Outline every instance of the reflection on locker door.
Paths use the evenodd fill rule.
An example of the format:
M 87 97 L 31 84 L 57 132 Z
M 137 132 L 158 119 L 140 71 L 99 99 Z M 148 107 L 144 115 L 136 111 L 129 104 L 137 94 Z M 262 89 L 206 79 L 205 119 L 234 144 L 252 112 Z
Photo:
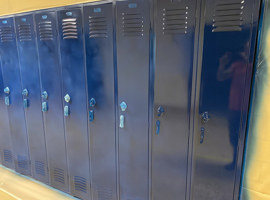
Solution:
M 1 38 L 0 49 L 1 63 L 4 85 L 5 99 L 5 103 L 7 107 L 8 111 L 9 120 L 10 126 L 10 132 L 14 154 L 12 155 L 15 161 L 15 167 L 16 171 L 22 174 L 27 175 L 31 175 L 30 159 L 29 155 L 28 142 L 28 138 L 26 130 L 24 110 L 23 109 L 21 91 L 21 80 L 17 49 L 15 29 L 14 26 L 14 18 L 4 18 L 0 20 L 1 28 Z M 6 152 L 7 157 L 11 156 L 11 152 L 7 151 Z
M 155 17 L 155 36 L 156 40 L 155 45 L 156 49 L 155 62 L 154 108 L 153 114 L 154 118 L 153 124 L 152 161 L 152 191 L 153 199 L 157 200 L 172 199 L 185 199 L 186 190 L 188 155 L 189 129 L 190 105 L 194 50 L 195 19 L 196 0 L 187 0 L 179 2 L 173 2 L 165 0 L 157 0 L 155 3 L 156 16 Z
M 18 50 L 19 60 L 21 71 L 22 89 L 23 87 L 22 93 L 23 99 L 22 103 L 24 107 L 26 119 L 27 130 L 29 138 L 29 148 L 31 160 L 31 165 L 34 178 L 46 183 L 48 182 L 48 170 L 46 154 L 46 148 L 44 131 L 43 126 L 43 119 L 42 114 L 40 110 L 41 100 L 39 72 L 38 56 L 37 53 L 34 31 L 33 16 L 31 15 L 21 16 L 15 17 L 15 21 L 17 37 Z
M 199 109 L 197 116 L 198 122 L 195 134 L 197 138 L 195 155 L 195 168 L 193 184 L 193 199 L 205 200 L 214 199 L 218 200 L 229 199 L 238 199 L 239 183 L 241 168 L 243 149 L 243 145 L 247 114 L 252 69 L 258 16 L 258 9 L 260 1 L 254 0 L 248 0 L 244 1 L 236 0 L 225 1 L 219 0 L 213 0 L 209 1 L 205 1 L 205 10 L 202 25 L 204 28 L 204 39 L 202 61 L 202 70 L 200 86 Z
M 90 172 L 89 161 L 88 142 L 89 140 L 87 126 L 87 105 L 85 73 L 84 52 L 84 48 L 82 30 L 82 16 L 80 8 L 71 8 L 73 9 L 59 11 L 58 16 L 60 47 L 62 66 L 63 92 L 65 124 L 65 128 L 67 145 L 68 164 L 69 168 L 70 190 L 71 194 L 82 199 L 90 199 Z
M 68 192 L 68 178 L 67 176 L 68 170 L 66 158 L 66 148 L 64 130 L 63 106 L 62 102 L 61 83 L 61 69 L 59 64 L 58 41 L 57 37 L 56 12 L 43 12 L 35 15 L 35 19 L 37 36 L 37 42 L 39 57 L 39 61 L 41 80 L 41 88 L 42 92 L 41 96 L 42 100 L 39 110 L 43 112 L 44 122 L 44 127 L 46 138 L 47 154 L 48 164 L 50 172 L 50 184 L 55 187 L 63 191 Z
M 91 164 L 92 178 L 92 192 L 93 199 L 105 199 L 116 200 L 116 154 L 115 125 L 114 76 L 114 62 L 113 39 L 113 14 L 112 3 L 108 3 L 104 4 L 97 4 L 84 7 L 84 21 L 86 56 L 87 71 L 88 91 L 88 110 L 89 114 L 88 118 L 90 139 Z
M 7 103 L 6 97 L 4 91 L 4 85 L 3 80 L 2 73 L 0 73 L 0 114 L 1 112 L 0 119 L 0 128 L 1 126 L 0 133 L 0 138 L 1 136 L 0 145 L 0 163 L 5 166 L 9 168 L 14 169 L 14 161 L 13 156 L 14 154 L 13 149 L 11 143 L 10 131 L 8 114 L 6 106 L 8 106 L 8 105 L 4 103 Z M 0 35 L 0 46 L 3 42 L 3 37 L 4 36 Z M 0 29 L 2 33 L 3 28 L 1 26 Z M 2 54 L 2 50 L 0 54 L 1 56 Z M 0 66 L 1 68 L 1 63 Z
M 149 93 L 148 89 L 149 85 L 149 6 L 147 1 L 120 1 L 116 3 L 116 8 L 117 60 L 118 84 L 118 101 L 119 149 L 119 171 L 120 193 L 121 199 L 138 199 L 143 200 L 148 199 L 148 179 L 149 175 L 148 170 L 148 145 L 149 141 L 148 124 L 148 100 Z

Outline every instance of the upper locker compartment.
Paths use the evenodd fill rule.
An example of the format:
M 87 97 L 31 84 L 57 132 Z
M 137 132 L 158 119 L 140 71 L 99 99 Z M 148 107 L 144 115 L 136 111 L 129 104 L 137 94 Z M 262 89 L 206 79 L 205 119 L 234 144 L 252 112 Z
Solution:
M 208 200 L 214 198 L 209 191 L 218 191 L 215 195 L 214 199 L 231 199 L 238 197 L 239 186 L 240 182 L 244 141 L 251 81 L 254 58 L 256 32 L 258 20 L 258 14 L 260 1 L 254 0 L 212 0 L 205 2 L 205 10 L 202 14 L 204 15 L 201 26 L 204 28 L 202 55 L 201 72 L 200 91 L 198 91 L 199 105 L 198 113 L 196 113 L 197 120 L 195 136 L 195 145 L 194 158 L 196 159 L 193 184 L 194 188 L 193 193 L 194 199 Z M 224 177 L 226 177 L 226 181 L 224 183 Z
M 50 182 L 51 186 L 66 192 L 69 190 L 68 185 L 68 169 L 66 159 L 67 159 L 66 155 L 64 126 L 62 96 L 61 88 L 62 82 L 60 61 L 57 31 L 57 21 L 55 12 L 43 12 L 35 14 L 35 21 L 37 38 L 37 42 L 39 58 L 39 62 L 41 81 L 41 98 L 42 102 L 39 110 L 43 112 L 44 122 L 44 127 L 46 136 L 47 156 L 50 173 Z
M 92 193 L 93 199 L 117 200 L 117 192 L 116 179 L 117 175 L 116 164 L 116 150 L 115 117 L 115 87 L 114 80 L 115 76 L 114 71 L 114 49 L 113 26 L 113 3 L 105 3 L 94 3 L 84 6 L 84 28 L 86 55 L 87 84 L 88 88 L 88 116 L 90 143 L 92 182 Z
M 149 126 L 148 122 L 149 118 L 149 108 L 148 104 L 149 100 L 149 80 L 150 44 L 150 12 L 148 1 L 116 1 L 116 28 L 117 56 L 118 100 L 118 114 L 117 118 L 119 134 L 119 169 L 120 195 L 122 199 L 137 199 L 144 200 L 148 199 L 149 193 L 149 145 Z
M 46 144 L 43 123 L 43 119 L 41 111 L 40 113 L 41 97 L 40 77 L 39 70 L 39 62 L 38 58 L 36 40 L 34 28 L 34 20 L 32 14 L 27 14 L 29 15 L 16 16 L 15 19 L 19 60 L 21 73 L 22 87 L 21 93 L 23 98 L 22 104 L 24 108 L 25 112 L 26 122 L 28 137 L 31 162 L 32 169 L 34 178 L 35 178 L 43 182 L 48 183 L 48 172 L 47 159 Z
M 60 42 L 60 50 L 62 71 L 63 89 L 62 87 L 63 94 L 62 98 L 63 102 L 63 106 L 65 125 L 67 156 L 69 175 L 70 192 L 72 195 L 82 199 L 90 199 L 90 167 L 88 146 L 89 142 L 88 131 L 87 103 L 85 65 L 85 60 L 82 18 L 82 9 L 77 7 L 72 7 L 67 9 L 58 11 L 59 38 Z
M 197 0 L 170 1 L 164 0 L 156 0 L 154 5 L 155 11 L 154 26 L 155 42 L 154 60 L 155 65 L 154 92 L 154 99 L 152 145 L 152 195 L 154 200 L 173 199 L 185 199 L 187 187 L 187 178 L 188 166 L 190 123 L 189 125 L 190 115 L 191 96 L 193 68 L 193 61 L 196 56 L 194 52 L 196 9 Z

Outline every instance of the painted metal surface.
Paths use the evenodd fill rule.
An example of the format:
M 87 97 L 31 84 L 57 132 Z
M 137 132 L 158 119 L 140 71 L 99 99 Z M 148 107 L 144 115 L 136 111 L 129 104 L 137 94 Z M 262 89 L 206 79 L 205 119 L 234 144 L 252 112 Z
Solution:
M 112 3 L 100 4 L 85 6 L 84 9 L 84 30 L 85 40 L 86 58 L 87 80 L 88 95 L 89 129 L 90 141 L 91 163 L 91 169 L 92 175 L 91 179 L 92 197 L 97 200 L 102 199 L 117 200 L 117 189 L 116 180 L 117 176 L 116 172 L 116 146 L 115 123 L 115 104 L 114 63 L 113 11 Z
M 189 137 L 190 130 L 189 126 L 190 112 L 193 65 L 195 33 L 196 7 L 196 0 L 191 1 L 189 0 L 178 2 L 174 2 L 163 0 L 157 0 L 155 3 L 155 15 L 154 19 L 155 23 L 155 55 L 154 102 L 153 115 L 154 119 L 153 123 L 152 142 L 152 198 L 156 200 L 171 199 L 185 199 L 186 193 L 187 176 Z
M 87 99 L 86 90 L 85 67 L 85 61 L 84 42 L 82 28 L 82 15 L 81 8 L 72 8 L 64 10 L 58 11 L 58 18 L 61 62 L 62 68 L 63 92 L 63 97 L 65 113 L 65 127 L 68 165 L 69 169 L 69 175 L 70 193 L 73 195 L 82 199 L 90 199 L 90 169 L 88 143 L 89 141 L 87 123 Z
M 66 149 L 64 126 L 62 95 L 61 87 L 62 85 L 60 60 L 58 50 L 58 39 L 57 34 L 58 34 L 56 12 L 42 12 L 35 15 L 35 23 L 37 38 L 37 44 L 39 60 L 41 83 L 41 94 L 42 104 L 39 109 L 40 112 L 43 111 L 44 127 L 46 138 L 47 153 L 48 165 L 50 173 L 50 184 L 54 187 L 63 191 L 67 192 L 69 191 L 68 184 L 68 171 Z
M 244 139 L 245 128 L 248 106 L 249 92 L 254 53 L 254 28 L 256 31 L 256 25 L 259 18 L 251 19 L 257 15 L 258 10 L 254 9 L 259 2 L 251 0 L 243 1 L 229 1 L 225 3 L 219 0 L 212 1 L 204 1 L 203 8 L 201 25 L 204 27 L 204 33 L 202 51 L 202 69 L 199 95 L 199 109 L 197 115 L 198 124 L 196 124 L 196 142 L 194 157 L 195 159 L 193 185 L 193 199 L 202 199 L 200 200 L 213 199 L 221 200 L 230 199 L 238 199 L 238 192 L 236 175 L 240 177 L 239 171 L 241 164 L 241 158 L 237 161 L 238 156 L 243 153 L 243 147 L 241 143 Z
M 29 149 L 31 160 L 31 165 L 32 169 L 33 177 L 45 183 L 48 183 L 48 172 L 46 148 L 44 131 L 43 126 L 43 119 L 42 114 L 40 111 L 41 100 L 39 68 L 37 49 L 34 31 L 33 15 L 29 14 L 30 15 L 19 16 L 15 17 L 15 24 L 17 36 L 17 40 L 19 60 L 21 72 L 23 102 L 26 120 L 27 131 L 29 138 Z
M 119 105 L 117 120 L 118 120 L 119 146 L 119 172 L 120 194 L 121 199 L 128 199 L 133 200 L 138 199 L 143 200 L 148 199 L 149 187 L 148 181 L 149 177 L 148 167 L 149 159 L 149 151 L 148 147 L 149 143 L 148 121 L 149 111 L 148 113 L 149 89 L 149 49 L 150 41 L 149 36 L 150 25 L 149 6 L 147 1 L 118 1 L 116 4 L 116 30 L 117 52 L 118 95 L 118 107 Z M 126 106 L 124 106 L 121 102 L 125 102 Z
M 22 174 L 27 175 L 31 175 L 30 159 L 29 155 L 28 142 L 28 138 L 26 130 L 24 110 L 23 109 L 21 91 L 21 81 L 19 64 L 17 50 L 16 37 L 13 17 L 8 18 L 1 18 L 1 41 L 0 45 L 1 57 L 1 65 L 3 78 L 4 88 L 9 88 L 9 92 L 5 94 L 5 98 L 9 98 L 9 105 L 6 105 L 8 112 L 9 122 L 4 122 L 10 124 L 10 135 L 14 152 L 13 154 L 13 158 L 15 162 L 15 167 L 16 171 Z
M 1 164 L 9 168 L 13 169 L 15 168 L 14 161 L 13 157 L 14 153 L 12 145 L 10 132 L 9 121 L 8 115 L 7 106 L 5 103 L 5 99 L 7 95 L 4 91 L 4 87 L 3 78 L 2 74 L 0 74 L 0 114 L 1 112 L 0 119 L 0 128 L 1 126 L 0 135 L 1 138 L 0 143 L 0 160 Z M 0 68 L 1 66 L 3 64 L 0 64 Z

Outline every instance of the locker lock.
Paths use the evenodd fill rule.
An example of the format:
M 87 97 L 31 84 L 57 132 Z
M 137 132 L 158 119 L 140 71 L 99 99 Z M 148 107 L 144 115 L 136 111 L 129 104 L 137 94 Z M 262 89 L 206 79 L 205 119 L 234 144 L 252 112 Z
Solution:
M 9 87 L 5 87 L 7 88 L 4 88 L 4 93 L 6 94 L 10 94 L 10 90 Z
M 44 91 L 41 96 L 43 100 L 47 100 L 48 98 L 48 93 L 45 91 Z
M 159 118 L 165 111 L 164 107 L 160 106 L 159 106 L 157 110 L 158 116 Z
M 210 119 L 209 113 L 207 112 L 205 112 L 201 114 L 201 118 L 203 123 L 207 123 Z
M 127 105 L 124 101 L 120 103 L 120 107 L 123 112 L 127 109 Z
M 71 100 L 71 98 L 69 94 L 66 94 L 64 98 L 65 102 L 69 103 Z
M 89 102 L 90 107 L 95 107 L 96 103 L 96 102 L 95 98 L 91 98 Z
M 23 97 L 24 96 L 28 96 L 28 94 L 29 94 L 27 89 L 24 89 L 22 92 Z

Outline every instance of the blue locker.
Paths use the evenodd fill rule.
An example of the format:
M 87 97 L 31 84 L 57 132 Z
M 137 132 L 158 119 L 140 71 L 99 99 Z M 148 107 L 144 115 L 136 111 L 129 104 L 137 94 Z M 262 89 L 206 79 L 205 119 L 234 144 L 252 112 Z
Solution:
M 8 106 L 8 100 L 6 100 L 6 96 L 5 92 L 7 92 L 7 88 L 4 93 L 4 86 L 2 74 L 0 74 L 0 114 L 1 112 L 0 119 L 0 128 L 1 126 L 0 135 L 1 138 L 0 143 L 0 163 L 4 166 L 14 170 L 14 161 L 13 156 L 14 154 L 11 142 L 10 131 L 8 114 L 6 106 Z M 6 37 L 0 34 L 0 44 L 1 42 L 2 44 Z M 0 29 L 2 33 L 3 32 L 3 28 L 1 27 Z M 1 63 L 0 66 L 1 68 Z
M 1 63 L 5 93 L 5 101 L 8 112 L 10 128 L 10 133 L 12 145 L 14 150 L 13 154 L 13 158 L 15 162 L 15 167 L 16 171 L 22 174 L 27 175 L 31 175 L 30 159 L 29 155 L 28 142 L 28 138 L 26 130 L 24 111 L 23 109 L 21 91 L 21 81 L 20 72 L 17 49 L 16 38 L 14 23 L 14 19 L 12 17 L 8 18 L 4 18 L 0 20 L 1 28 L 1 40 L 0 47 Z M 9 149 L 4 153 L 9 157 L 12 155 Z M 7 141 L 8 144 L 8 138 Z
M 149 196 L 149 135 L 149 128 L 148 124 L 149 116 L 149 77 L 150 33 L 150 19 L 149 6 L 147 1 L 116 1 L 116 31 L 117 53 L 117 66 L 118 88 L 118 115 L 117 120 L 118 124 L 119 144 L 119 172 L 120 194 L 121 199 L 134 199 L 146 200 Z
M 46 148 L 45 138 L 43 124 L 43 118 L 41 110 L 41 94 L 38 57 L 37 51 L 36 40 L 34 29 L 33 17 L 30 13 L 29 15 L 19 16 L 15 17 L 15 23 L 17 36 L 17 40 L 19 60 L 21 72 L 22 88 L 23 88 L 22 93 L 23 98 L 22 103 L 24 107 L 25 114 L 26 120 L 27 131 L 29 138 L 29 150 L 30 154 L 33 177 L 41 182 L 48 183 L 48 172 Z
M 193 67 L 194 63 L 193 61 L 196 56 L 194 53 L 195 40 L 196 0 L 171 1 L 163 0 L 155 0 L 155 11 L 154 23 L 155 31 L 155 49 L 154 62 L 155 66 L 154 89 L 154 94 L 152 146 L 152 198 L 156 200 L 173 199 L 185 199 L 187 186 L 188 156 L 190 129 L 189 121 L 191 116 L 190 109 Z
M 43 111 L 44 124 L 44 128 L 46 136 L 47 156 L 50 178 L 50 185 L 63 191 L 68 192 L 68 173 L 66 149 L 64 126 L 63 107 L 61 85 L 62 84 L 61 77 L 61 70 L 58 45 L 57 27 L 56 12 L 42 12 L 35 15 L 35 22 L 37 37 L 37 45 L 38 49 L 41 84 L 41 95 L 42 103 L 40 106 L 39 111 Z
M 90 174 L 89 151 L 88 147 L 89 141 L 88 133 L 87 100 L 86 89 L 85 58 L 81 8 L 71 8 L 69 9 L 58 11 L 59 38 L 60 42 L 61 61 L 62 69 L 63 91 L 65 126 L 67 153 L 68 157 L 67 158 L 69 170 L 69 176 L 70 192 L 72 195 L 82 199 L 90 199 Z
M 203 29 L 201 40 L 203 43 L 199 50 L 200 56 L 202 56 L 201 67 L 201 81 L 198 81 L 199 90 L 197 92 L 199 100 L 198 109 L 195 118 L 196 121 L 194 161 L 193 186 L 193 199 L 207 200 L 212 199 L 238 199 L 239 185 L 241 174 L 242 158 L 248 107 L 251 78 L 253 64 L 259 8 L 260 1 L 254 0 L 230 0 L 226 1 L 220 0 L 204 1 L 201 25 Z
M 106 199 L 115 200 L 117 199 L 116 172 L 116 147 L 115 124 L 115 95 L 114 72 L 114 49 L 113 26 L 113 7 L 112 3 L 97 3 L 84 7 L 84 28 L 86 55 L 87 82 L 88 92 L 88 110 L 89 114 L 88 119 L 90 140 L 91 168 L 92 176 L 91 178 L 93 199 Z

